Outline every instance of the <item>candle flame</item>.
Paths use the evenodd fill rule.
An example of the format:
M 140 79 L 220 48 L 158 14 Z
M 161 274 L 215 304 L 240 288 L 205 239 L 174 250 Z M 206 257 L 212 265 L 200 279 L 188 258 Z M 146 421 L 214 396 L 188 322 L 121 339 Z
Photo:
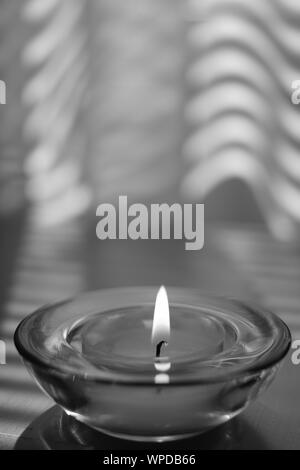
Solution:
M 154 312 L 152 332 L 152 342 L 156 347 L 160 343 L 168 342 L 170 337 L 170 323 L 169 304 L 168 299 L 167 292 L 164 286 L 161 286 L 157 294 L 156 299 Z

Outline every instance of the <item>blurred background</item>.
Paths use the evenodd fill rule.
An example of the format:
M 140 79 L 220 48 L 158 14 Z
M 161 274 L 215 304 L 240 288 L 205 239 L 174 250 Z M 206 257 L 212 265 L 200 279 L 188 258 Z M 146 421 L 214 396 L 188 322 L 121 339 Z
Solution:
M 24 0 L 0 0 L 0 76 L 7 86 L 6 105 L 1 105 L 0 154 L 0 200 L 2 213 L 13 212 L 26 206 L 37 223 L 50 225 L 62 222 L 86 211 L 94 215 L 98 204 L 125 194 L 138 201 L 188 200 L 206 202 L 206 219 L 264 220 L 275 237 L 287 239 L 297 238 L 300 213 L 299 108 L 291 103 L 292 82 L 299 77 L 300 8 L 296 0 L 255 0 L 250 3 L 243 0 L 134 0 L 125 3 L 120 0 Z
M 49 406 L 49 401 L 34 386 L 17 358 L 12 339 L 17 324 L 27 314 L 37 307 L 88 289 L 138 284 L 184 285 L 258 301 L 278 313 L 289 325 L 295 338 L 300 334 L 299 306 L 300 302 L 300 107 L 291 102 L 292 83 L 300 78 L 300 0 L 85 0 L 0 0 L 0 78 L 5 84 L 5 104 L 0 104 L 0 337 L 7 342 L 7 366 L 0 369 L 0 448 L 11 448 L 30 421 Z M 186 252 L 180 240 L 148 241 L 116 240 L 101 242 L 96 238 L 96 207 L 103 202 L 117 202 L 118 195 L 127 195 L 132 202 L 205 202 L 206 242 L 202 252 Z M 300 431 L 295 419 L 295 406 L 299 384 L 295 371 L 289 363 L 271 396 L 267 395 L 264 404 L 270 411 L 273 423 L 284 419 Z M 285 434 L 271 442 L 275 431 L 283 427 L 267 424 L 270 446 L 289 438 Z

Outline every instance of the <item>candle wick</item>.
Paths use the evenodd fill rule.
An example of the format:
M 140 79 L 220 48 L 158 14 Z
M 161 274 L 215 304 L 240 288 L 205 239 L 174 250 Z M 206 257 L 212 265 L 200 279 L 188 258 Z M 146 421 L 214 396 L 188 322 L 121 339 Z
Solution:
M 156 357 L 159 358 L 160 358 L 161 353 L 161 349 L 164 344 L 165 346 L 169 343 L 168 342 L 163 340 L 164 341 L 161 341 L 157 344 L 156 349 Z

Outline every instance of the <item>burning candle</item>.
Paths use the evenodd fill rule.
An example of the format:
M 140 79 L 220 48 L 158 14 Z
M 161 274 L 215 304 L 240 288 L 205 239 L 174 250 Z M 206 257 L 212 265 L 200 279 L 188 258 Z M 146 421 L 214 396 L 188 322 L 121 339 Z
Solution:
M 289 348 L 290 336 L 286 325 L 274 315 L 236 301 L 202 296 L 196 291 L 176 288 L 167 289 L 160 287 L 153 304 L 156 292 L 153 288 L 113 289 L 86 294 L 78 298 L 42 309 L 25 319 L 19 326 L 15 335 L 16 345 L 24 360 L 42 388 L 70 415 L 94 428 L 116 436 L 139 440 L 162 441 L 181 438 L 202 432 L 226 421 L 238 413 L 268 385 L 276 373 L 279 363 Z
M 159 373 L 156 375 L 154 380 L 156 384 L 169 383 L 170 379 L 168 374 L 166 372 L 170 370 L 171 364 L 168 358 L 161 357 L 161 351 L 162 347 L 167 345 L 170 337 L 170 321 L 169 304 L 166 290 L 163 285 L 159 291 L 156 298 L 152 330 L 152 343 L 155 347 L 155 359 L 154 366 Z
M 156 357 L 160 357 L 162 344 L 166 344 L 167 346 L 169 340 L 170 334 L 170 322 L 169 303 L 167 294 L 166 290 L 164 286 L 162 286 L 157 293 L 154 311 L 152 331 L 152 344 L 156 345 Z
M 96 315 L 77 323 L 68 331 L 68 338 L 73 347 L 79 351 L 83 356 L 94 364 L 100 366 L 106 363 L 112 367 L 122 367 L 131 361 L 133 369 L 146 368 L 153 373 L 153 379 L 155 382 L 155 372 L 165 372 L 170 369 L 172 362 L 177 365 L 194 355 L 198 357 L 209 357 L 221 351 L 224 344 L 224 329 L 215 319 L 204 316 L 199 318 L 198 309 L 187 305 L 171 305 L 172 331 L 170 325 L 170 310 L 167 292 L 163 285 L 157 293 L 154 308 L 152 303 L 147 303 L 136 306 L 122 308 L 104 312 L 101 318 Z

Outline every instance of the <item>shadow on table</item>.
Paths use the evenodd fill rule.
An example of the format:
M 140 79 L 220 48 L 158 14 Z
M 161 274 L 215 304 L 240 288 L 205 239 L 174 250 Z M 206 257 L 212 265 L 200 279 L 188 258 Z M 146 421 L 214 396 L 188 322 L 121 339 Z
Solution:
M 157 444 L 141 443 L 116 439 L 91 429 L 85 425 L 78 422 L 73 418 L 66 415 L 60 407 L 54 406 L 31 423 L 22 434 L 19 438 L 15 446 L 15 450 L 120 450 L 153 450 L 151 451 L 192 450 L 261 449 L 265 448 L 264 441 L 241 416 L 205 434 L 189 439 L 161 444 Z

